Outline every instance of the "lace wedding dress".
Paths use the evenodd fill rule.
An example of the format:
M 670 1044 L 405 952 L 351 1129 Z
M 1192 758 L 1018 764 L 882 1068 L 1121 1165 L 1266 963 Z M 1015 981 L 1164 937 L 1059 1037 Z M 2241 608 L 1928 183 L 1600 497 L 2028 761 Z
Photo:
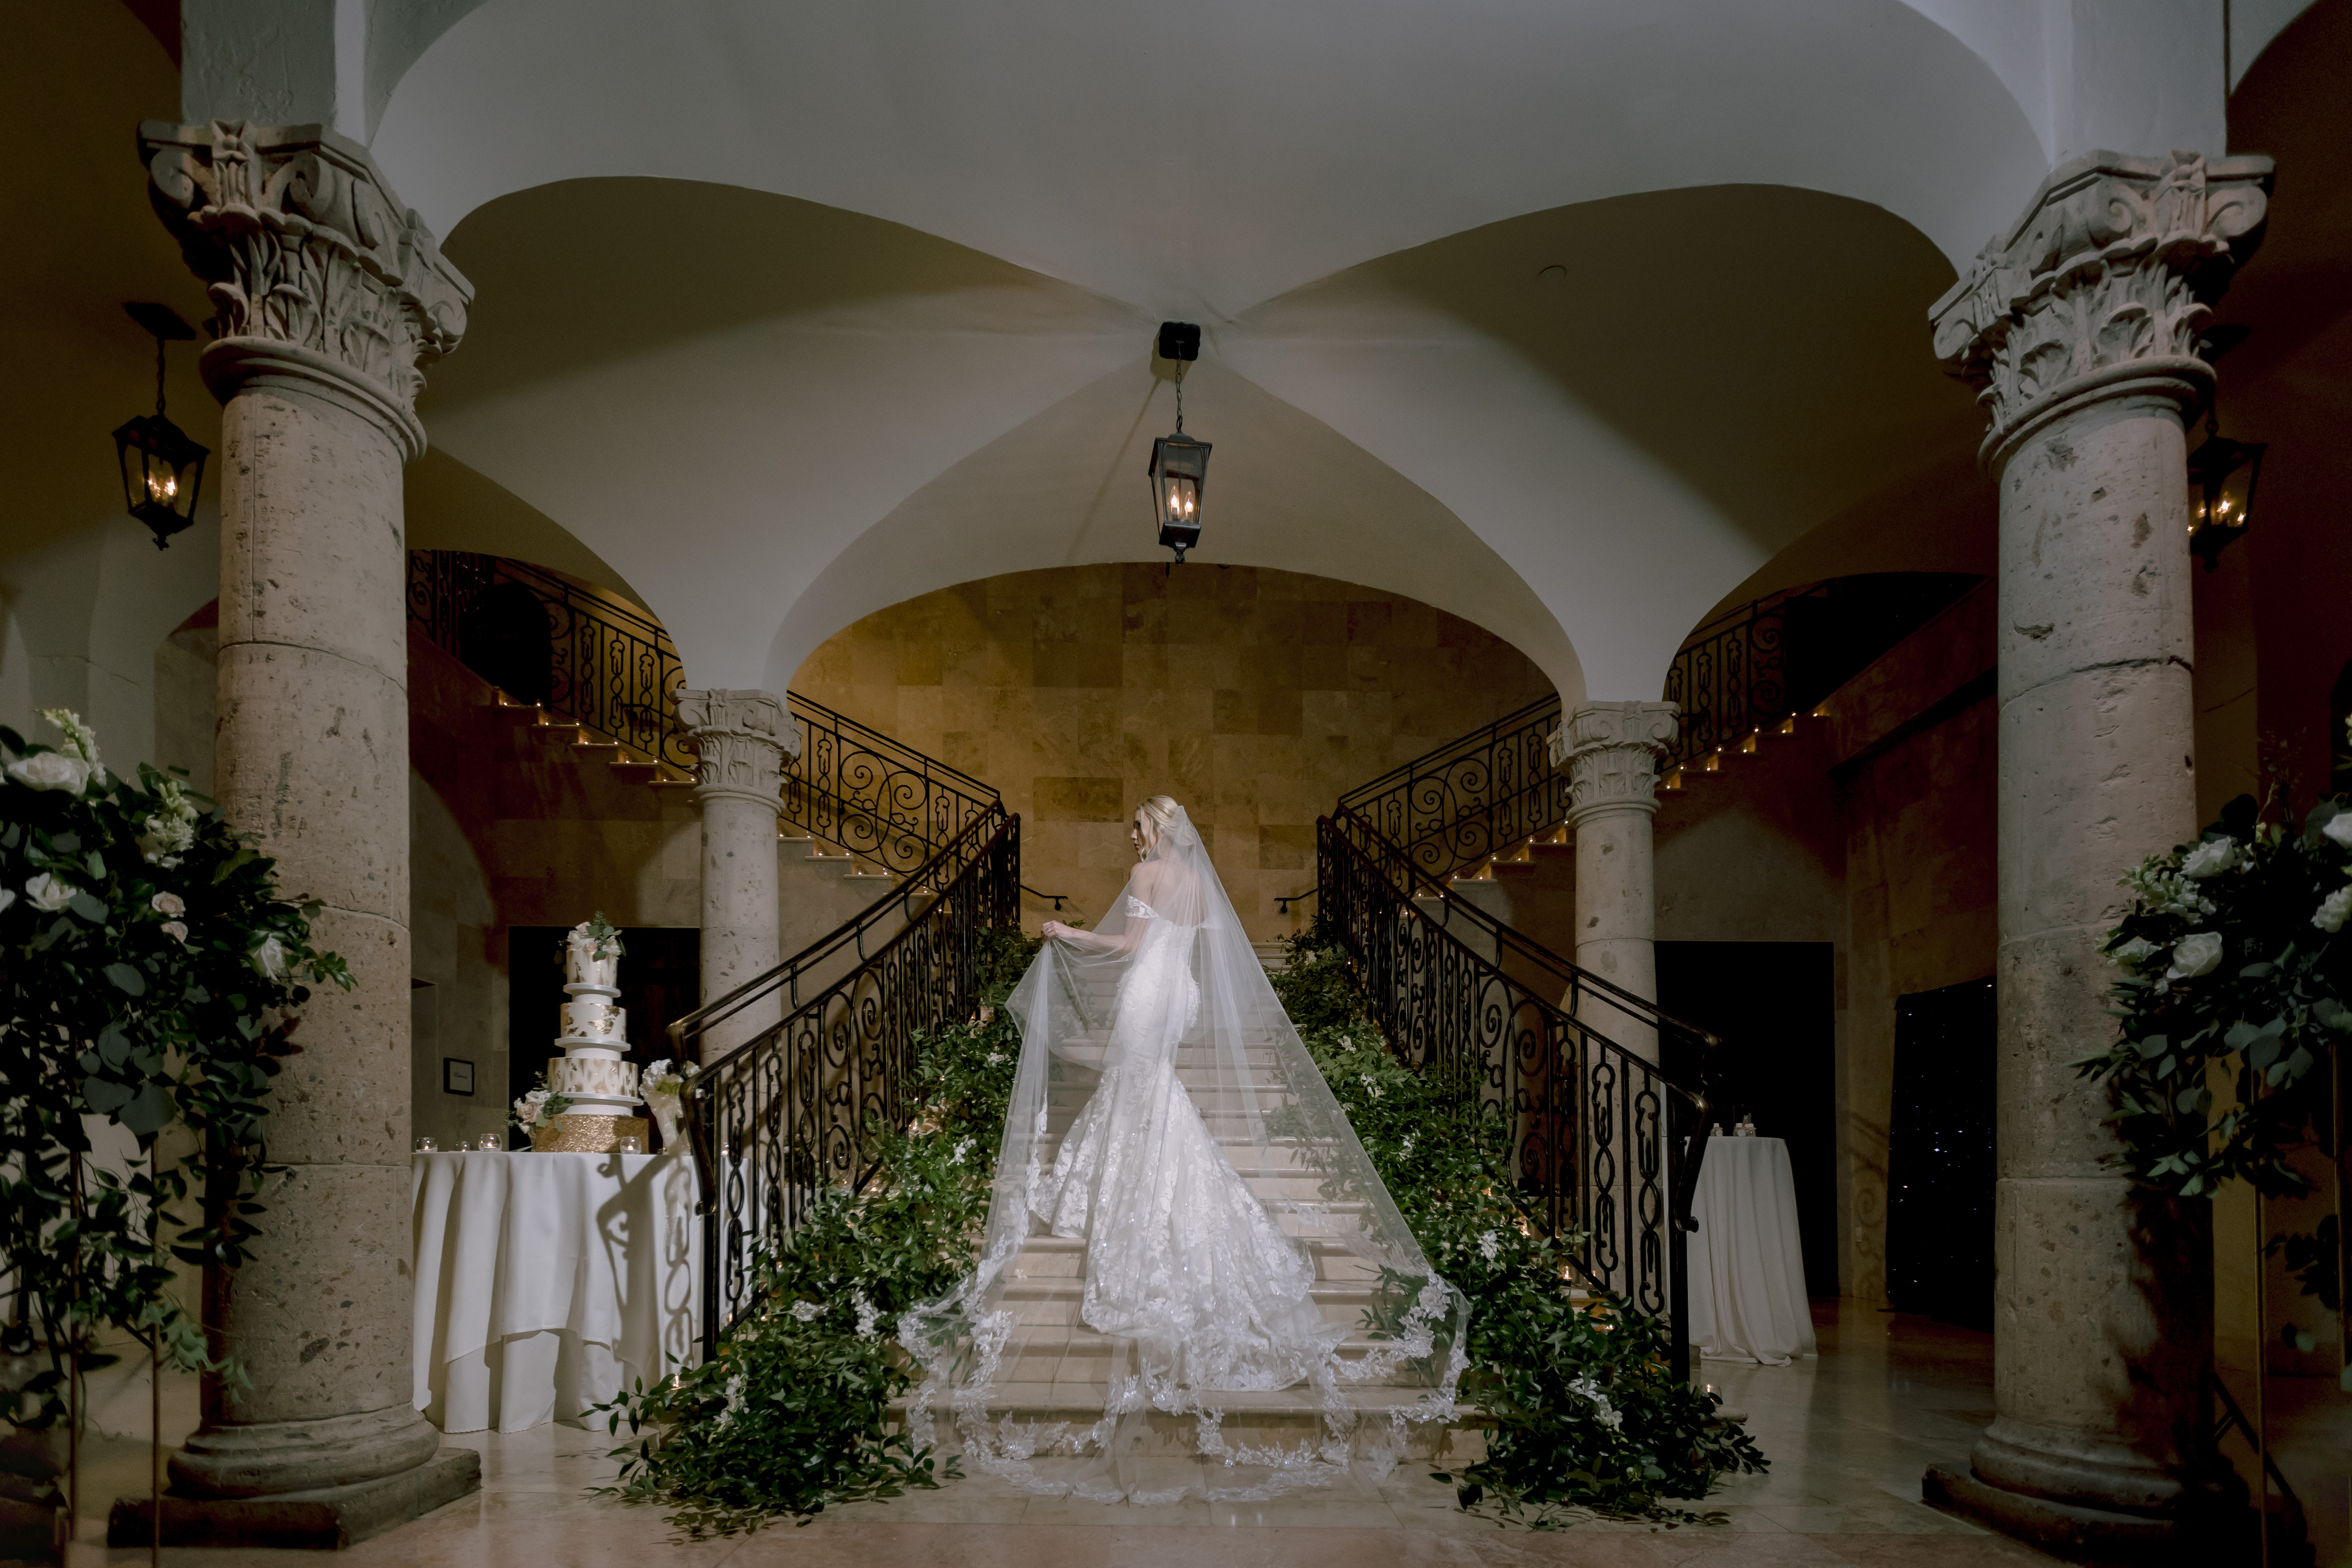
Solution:
M 1007 1002 L 1024 1039 L 986 1236 L 973 1270 L 950 1295 L 904 1317 L 898 1337 L 925 1372 L 908 1410 L 910 1430 L 950 1415 L 967 1461 L 1031 1491 L 1117 1500 L 1262 1497 L 1392 1467 L 1413 1424 L 1452 1419 L 1465 1306 L 1428 1264 L 1274 994 L 1191 823 L 1178 808 L 1109 915 L 1089 934 L 1048 943 Z M 1222 1462 L 1207 1467 L 1145 1463 L 1185 1455 Z

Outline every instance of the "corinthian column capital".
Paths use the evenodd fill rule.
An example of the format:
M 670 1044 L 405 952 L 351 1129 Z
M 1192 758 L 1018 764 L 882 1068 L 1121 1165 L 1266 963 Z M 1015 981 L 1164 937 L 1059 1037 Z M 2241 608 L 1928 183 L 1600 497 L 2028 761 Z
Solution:
M 245 385 L 273 384 L 335 401 L 376 420 L 412 458 L 425 447 L 425 432 L 413 409 L 424 366 L 454 349 L 465 329 L 473 288 L 441 255 L 431 233 L 388 187 L 363 147 L 320 126 L 259 127 L 231 121 L 191 127 L 151 121 L 141 127 L 140 146 L 151 175 L 151 197 L 194 272 L 208 282 L 215 341 L 199 360 L 206 383 L 224 404 Z
M 1569 774 L 1569 821 L 1572 826 L 1590 816 L 1607 810 L 1636 810 L 1646 814 L 1655 812 L 1656 760 L 1672 744 L 1678 731 L 1678 706 L 1671 702 L 1623 701 L 1585 704 L 1572 710 L 1551 739 L 1551 761 L 1556 769 L 1564 767 Z
M 680 720 L 688 728 L 699 758 L 697 798 L 731 797 L 755 801 L 772 811 L 779 809 L 783 760 L 801 754 L 799 728 L 772 694 L 756 689 L 679 689 L 676 702 Z
M 2053 171 L 2007 236 L 1995 235 L 1968 273 L 1930 309 L 1934 348 L 1949 373 L 1977 387 L 1991 425 L 1979 456 L 1996 467 L 2017 441 L 2061 416 L 2095 401 L 2136 394 L 2161 397 L 2191 411 L 2210 395 L 2213 373 L 2194 353 L 2200 324 L 2236 268 L 2258 247 L 2266 219 L 2273 161 L 2253 155 L 2209 160 L 2193 152 L 2147 159 L 2102 151 L 2084 154 Z

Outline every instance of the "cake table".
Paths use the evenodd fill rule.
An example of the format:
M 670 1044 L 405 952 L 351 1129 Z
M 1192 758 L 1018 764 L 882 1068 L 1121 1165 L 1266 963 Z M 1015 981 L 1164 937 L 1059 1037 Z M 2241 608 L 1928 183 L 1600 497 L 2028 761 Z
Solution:
M 699 1331 L 698 1184 L 691 1158 L 677 1154 L 467 1152 L 416 1154 L 413 1160 L 415 1265 L 414 1392 L 415 1406 L 445 1432 L 520 1431 L 554 1420 L 583 1426 L 583 1413 L 641 1379 L 648 1384 L 695 1357 Z
M 1790 1160 L 1784 1140 L 1760 1137 L 1716 1137 L 1706 1143 L 1692 1211 L 1700 1226 L 1685 1246 L 1690 1340 L 1707 1358 L 1782 1364 L 1817 1352 L 1811 1321 Z

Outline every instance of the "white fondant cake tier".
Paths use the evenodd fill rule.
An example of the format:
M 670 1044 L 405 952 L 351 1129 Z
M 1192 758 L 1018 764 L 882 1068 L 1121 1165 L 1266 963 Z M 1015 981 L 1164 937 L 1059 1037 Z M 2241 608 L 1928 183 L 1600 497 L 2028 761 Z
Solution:
M 562 1040 L 625 1041 L 626 1037 L 626 1010 L 600 1000 L 582 999 L 562 1005 Z
M 572 986 L 607 989 L 616 985 L 618 956 L 596 957 L 594 940 L 588 936 L 584 928 L 576 928 L 568 938 L 565 956 L 567 983 Z
M 569 1056 L 551 1061 L 547 1072 L 548 1088 L 574 1100 L 586 1095 L 634 1100 L 637 1090 L 638 1069 L 634 1063 L 600 1057 Z

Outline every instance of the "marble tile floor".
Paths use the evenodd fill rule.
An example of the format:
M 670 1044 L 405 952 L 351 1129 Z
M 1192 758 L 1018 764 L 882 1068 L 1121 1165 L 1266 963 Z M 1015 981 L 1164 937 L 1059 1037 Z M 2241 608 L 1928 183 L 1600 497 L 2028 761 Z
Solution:
M 1557 1563 L 1632 1568 L 1821 1564 L 1824 1568 L 1965 1568 L 2053 1561 L 1919 1502 L 1918 1479 L 1928 1462 L 1960 1460 L 1991 1413 L 1990 1337 L 1842 1303 L 1816 1303 L 1822 1354 L 1782 1369 L 1707 1363 L 1707 1371 L 1774 1462 L 1770 1473 L 1727 1481 L 1707 1502 L 1729 1521 L 1706 1527 L 1588 1522 L 1555 1534 L 1504 1529 L 1454 1509 L 1450 1489 L 1408 1466 L 1383 1485 L 1312 1492 L 1263 1505 L 1193 1503 L 1149 1510 L 1030 1499 L 985 1476 L 893 1501 L 831 1510 L 809 1526 L 777 1525 L 748 1539 L 675 1543 L 657 1512 L 584 1495 L 612 1473 L 601 1435 L 557 1426 L 510 1436 L 478 1434 L 449 1439 L 484 1455 L 484 1490 L 332 1559 L 353 1568 L 467 1568 L 527 1562 L 559 1568 L 725 1563 L 730 1568 L 889 1568 L 941 1565 L 1038 1568 L 1171 1563 L 1364 1568 L 1391 1563 L 1496 1568 Z M 70 1562 L 78 1568 L 145 1562 L 146 1552 L 102 1546 L 104 1500 L 145 1482 L 143 1446 L 99 1445 L 85 1473 L 85 1519 Z M 163 1554 L 176 1568 L 239 1568 L 320 1563 L 315 1553 L 173 1551 Z

